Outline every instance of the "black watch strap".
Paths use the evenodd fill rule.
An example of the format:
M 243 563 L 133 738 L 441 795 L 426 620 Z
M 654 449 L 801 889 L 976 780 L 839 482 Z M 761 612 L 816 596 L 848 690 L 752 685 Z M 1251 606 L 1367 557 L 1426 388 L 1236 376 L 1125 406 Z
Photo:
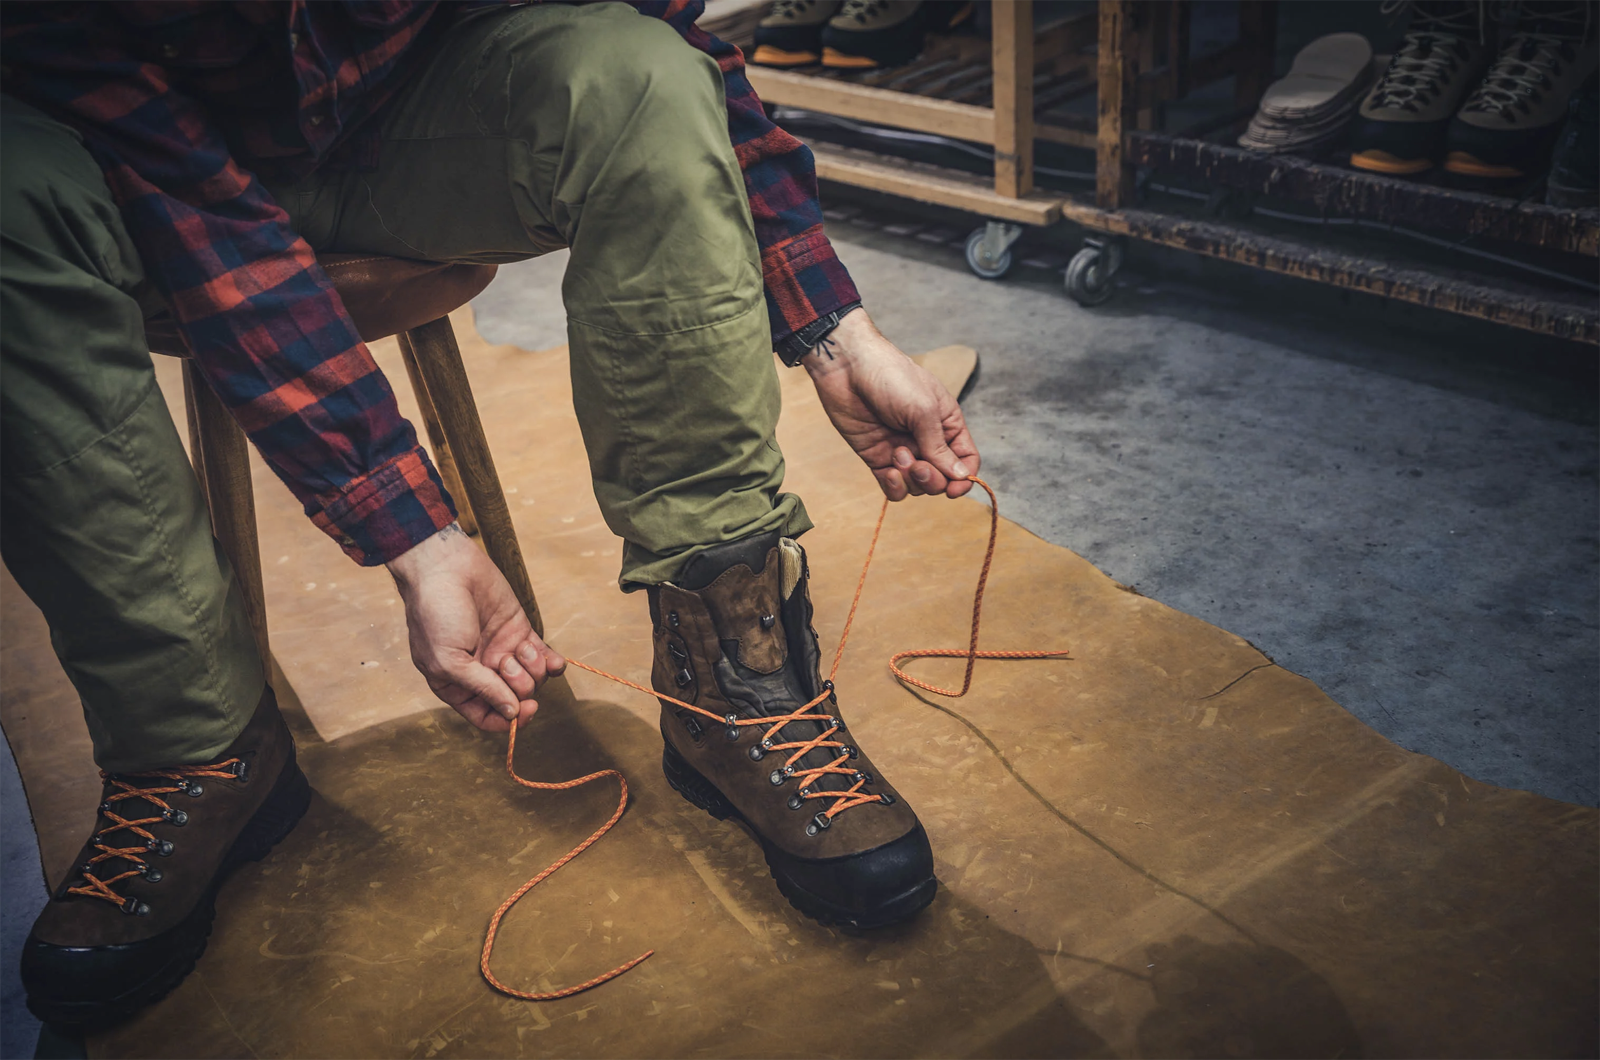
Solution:
M 843 316 L 860 307 L 861 303 L 857 301 L 827 314 L 810 324 L 788 335 L 778 343 L 776 351 L 785 365 L 791 367 L 797 366 L 801 359 L 837 327 Z

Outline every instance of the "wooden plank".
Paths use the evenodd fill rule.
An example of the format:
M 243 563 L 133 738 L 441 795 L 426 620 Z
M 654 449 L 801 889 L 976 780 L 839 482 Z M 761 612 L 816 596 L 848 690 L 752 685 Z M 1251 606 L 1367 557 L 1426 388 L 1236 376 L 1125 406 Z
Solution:
M 1117 209 L 1133 201 L 1133 168 L 1124 158 L 1124 132 L 1132 126 L 1137 66 L 1132 49 L 1135 43 L 1133 27 L 1137 16 L 1134 0 L 1099 0 L 1099 12 L 1097 177 L 1096 202 L 1103 209 Z
M 1035 127 L 1035 138 L 1037 139 L 1095 151 L 1098 142 L 1097 133 L 1093 130 L 1070 127 L 1066 125 L 1038 123 Z
M 964 104 L 750 65 L 747 70 L 750 81 L 764 102 L 787 105 L 878 124 L 930 133 L 983 144 L 994 144 L 994 114 L 990 108 Z
M 1600 345 L 1600 311 L 1590 302 L 1518 293 L 1466 277 L 1450 276 L 1332 250 L 1320 245 L 1258 234 L 1235 226 L 1186 219 L 1139 209 L 1110 211 L 1068 199 L 1062 203 L 1062 218 L 1091 229 L 1124 236 L 1341 288 L 1360 291 L 1535 332 Z
M 1239 0 L 1238 14 L 1240 59 L 1229 72 L 1235 75 L 1235 105 L 1239 108 L 1255 108 L 1273 78 L 1278 10 L 1276 0 Z
M 1595 214 L 1534 203 L 1521 203 L 1502 197 L 1423 184 L 1279 155 L 1268 155 L 1204 141 L 1147 133 L 1130 133 L 1127 145 L 1128 159 L 1136 165 L 1192 177 L 1214 184 L 1314 205 L 1323 215 L 1360 218 L 1450 231 L 1594 257 L 1600 252 L 1600 219 Z
M 543 637 L 544 626 L 497 473 L 448 316 L 410 330 L 406 335 L 428 395 L 432 398 L 444 434 L 455 457 L 463 488 L 478 524 L 482 547 L 507 579 L 536 633 Z
M 202 486 L 208 502 L 214 534 L 231 564 L 265 672 L 271 673 L 271 656 L 249 454 L 249 444 L 241 428 L 201 374 L 194 360 L 185 358 L 185 396 L 204 456 L 199 465 L 203 468 Z
M 998 220 L 1035 225 L 1047 225 L 1060 217 L 1061 197 L 1038 191 L 1016 198 L 998 195 L 986 178 L 954 170 L 914 164 L 898 158 L 812 143 L 819 178 L 896 195 L 915 200 L 965 210 Z
M 992 6 L 993 127 L 995 152 L 994 183 L 996 193 L 1007 198 L 1018 198 L 1033 190 L 1033 45 L 1033 0 L 1011 0 Z

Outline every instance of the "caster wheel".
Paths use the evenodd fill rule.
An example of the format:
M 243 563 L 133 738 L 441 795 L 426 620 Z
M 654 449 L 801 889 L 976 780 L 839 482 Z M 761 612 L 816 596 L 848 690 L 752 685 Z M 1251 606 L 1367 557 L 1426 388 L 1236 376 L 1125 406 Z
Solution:
M 1066 270 L 1064 283 L 1067 294 L 1080 304 L 1087 307 L 1099 305 L 1107 301 L 1114 292 L 1113 278 L 1116 263 L 1105 247 L 1089 245 L 1084 247 L 1073 257 Z
M 1009 247 L 1000 253 L 998 257 L 991 257 L 984 246 L 986 231 L 985 226 L 974 230 L 968 237 L 965 247 L 966 261 L 973 273 L 981 278 L 993 280 L 1001 278 L 1009 272 L 1013 263 L 1013 257 Z

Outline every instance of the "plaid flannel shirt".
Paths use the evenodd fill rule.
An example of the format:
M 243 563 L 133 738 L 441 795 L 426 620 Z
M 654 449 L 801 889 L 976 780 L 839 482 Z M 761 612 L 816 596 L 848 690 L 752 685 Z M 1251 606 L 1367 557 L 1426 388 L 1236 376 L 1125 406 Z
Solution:
M 312 520 L 364 566 L 389 561 L 450 523 L 455 507 L 314 254 L 253 174 L 253 169 L 298 176 L 322 166 L 369 168 L 376 163 L 379 110 L 429 54 L 429 47 L 461 6 L 387 0 L 208 3 L 203 0 L 133 0 L 123 3 L 57 3 L 6 4 L 3 14 L 3 89 L 78 129 L 108 181 L 152 281 L 169 302 L 203 374 Z M 744 72 L 742 53 L 695 26 L 702 0 L 640 0 L 631 6 L 674 27 L 688 43 L 714 57 L 725 77 L 730 136 L 745 179 L 760 250 L 774 341 L 859 298 L 823 232 L 811 151 L 769 121 Z

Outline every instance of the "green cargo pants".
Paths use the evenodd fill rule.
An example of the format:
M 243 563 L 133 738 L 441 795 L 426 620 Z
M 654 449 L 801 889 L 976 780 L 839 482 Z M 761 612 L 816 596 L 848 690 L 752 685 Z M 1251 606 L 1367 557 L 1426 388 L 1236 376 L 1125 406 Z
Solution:
M 623 543 L 623 585 L 664 582 L 702 547 L 778 528 L 793 536 L 811 526 L 797 497 L 780 492 L 784 464 L 775 440 L 779 400 L 756 244 L 742 176 L 728 138 L 720 71 L 664 24 L 620 5 L 536 5 L 476 15 L 451 28 L 434 60 L 386 107 L 378 172 L 322 174 L 270 190 L 317 251 L 374 253 L 444 261 L 508 262 L 571 247 L 562 294 L 568 314 L 574 400 L 602 513 Z M 99 172 L 72 131 L 9 99 L 3 112 L 4 195 L 0 202 L 0 502 L 0 547 L 14 576 L 45 613 L 58 654 L 81 696 L 101 767 L 128 771 L 213 757 L 244 727 L 263 681 L 232 573 L 210 535 L 200 494 L 154 383 L 141 322 L 149 286 Z

